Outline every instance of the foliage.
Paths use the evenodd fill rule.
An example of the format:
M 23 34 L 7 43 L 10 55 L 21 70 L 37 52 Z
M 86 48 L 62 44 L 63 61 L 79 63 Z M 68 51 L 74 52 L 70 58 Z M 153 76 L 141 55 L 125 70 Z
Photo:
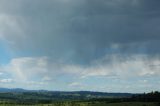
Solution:
M 88 93 L 84 92 L 79 93 L 75 92 L 77 93 L 70 92 L 72 93 L 60 92 L 37 92 L 12 92 L 0 93 L 0 106 L 160 106 L 160 93 L 156 91 L 156 92 L 147 93 L 141 94 L 136 94 L 131 97 L 116 97 L 118 98 L 112 97 L 114 98 L 108 97 L 100 97 L 95 95 L 91 98 L 87 98 Z M 99 95 L 98 93 L 97 95 Z

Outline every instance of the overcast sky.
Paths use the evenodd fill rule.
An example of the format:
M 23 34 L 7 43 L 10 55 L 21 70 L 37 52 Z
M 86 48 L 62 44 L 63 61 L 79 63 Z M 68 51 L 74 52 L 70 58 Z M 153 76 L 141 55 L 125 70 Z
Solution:
M 160 90 L 160 0 L 0 0 L 0 87 L 15 88 L 36 89 L 59 90 L 63 90 L 67 91 L 78 90 L 103 91 L 108 92 L 148 92 L 154 90 Z

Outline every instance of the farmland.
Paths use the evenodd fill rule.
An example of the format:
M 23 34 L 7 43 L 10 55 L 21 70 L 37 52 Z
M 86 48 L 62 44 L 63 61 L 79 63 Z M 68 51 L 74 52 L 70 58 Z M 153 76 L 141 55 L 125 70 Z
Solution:
M 151 103 L 145 102 L 128 102 L 114 103 L 99 102 L 60 102 L 48 104 L 37 104 L 33 105 L 23 104 L 15 104 L 17 103 L 13 104 L 12 102 L 12 104 L 8 102 L 9 103 L 5 102 L 1 102 L 0 106 L 12 106 L 10 105 L 15 106 L 159 106 L 159 103 L 157 102 L 149 102 Z
M 160 106 L 160 93 L 157 91 L 149 93 L 140 94 L 120 93 L 109 93 L 99 92 L 79 91 L 74 92 L 52 91 L 33 91 L 23 90 L 15 89 L 17 90 L 1 91 L 0 94 L 0 106 Z

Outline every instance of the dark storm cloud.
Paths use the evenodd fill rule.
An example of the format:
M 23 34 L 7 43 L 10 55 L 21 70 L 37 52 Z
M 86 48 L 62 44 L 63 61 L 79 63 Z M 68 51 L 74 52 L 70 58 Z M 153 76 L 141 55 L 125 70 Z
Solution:
M 158 55 L 160 52 L 159 46 L 160 37 L 159 32 L 160 34 L 160 1 L 156 0 L 90 0 L 33 0 L 18 0 L 6 2 L 6 0 L 2 0 L 0 3 L 0 13 L 3 21 L 5 20 L 3 33 L 4 38 L 12 44 L 12 48 L 16 50 L 16 53 L 24 54 L 31 55 L 46 55 L 58 60 L 82 63 L 89 62 L 95 59 L 103 57 L 104 55 L 116 53 L 125 54 L 137 54 Z

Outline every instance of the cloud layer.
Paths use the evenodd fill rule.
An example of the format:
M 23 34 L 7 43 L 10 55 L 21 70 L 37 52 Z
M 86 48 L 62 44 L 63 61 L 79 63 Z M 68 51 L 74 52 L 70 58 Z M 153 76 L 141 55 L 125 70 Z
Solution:
M 36 1 L 27 0 L 27 1 L 16 0 L 16 2 L 2 0 L 1 3 L 0 19 L 1 27 L 1 38 L 7 41 L 10 47 L 18 54 L 24 56 L 24 54 L 31 55 L 41 55 L 39 56 L 48 55 L 59 60 L 61 59 L 65 61 L 72 61 L 80 63 L 88 63 L 94 59 L 102 57 L 107 54 L 117 53 L 140 54 L 147 54 L 152 55 L 159 54 L 160 51 L 158 47 L 160 38 L 159 33 L 159 22 L 160 24 L 159 15 L 159 1 L 155 0 L 154 1 L 144 0 L 139 1 L 137 0 L 129 0 L 131 1 L 124 0 L 118 1 L 120 0 L 103 0 L 99 1 L 95 0 L 91 1 L 87 0 L 76 1 L 72 0 L 56 0 L 52 1 L 48 0 L 44 1 L 40 0 Z M 117 45 L 116 47 L 113 45 Z
M 14 81 L 17 83 L 24 83 L 28 85 L 32 84 L 36 85 L 40 88 L 39 89 L 44 85 L 49 85 L 51 88 L 56 85 L 57 86 L 64 86 L 69 89 L 74 91 L 75 87 L 76 87 L 80 88 L 77 90 L 83 90 L 88 89 L 89 86 L 99 86 L 94 89 L 90 88 L 90 90 L 98 90 L 100 86 L 101 87 L 108 84 L 113 86 L 117 85 L 115 88 L 113 87 L 113 91 L 116 91 L 116 87 L 122 85 L 120 84 L 125 84 L 126 87 L 134 87 L 135 85 L 131 85 L 129 84 L 136 81 L 137 85 L 143 83 L 147 85 L 145 86 L 150 85 L 154 86 L 158 83 L 160 74 L 159 70 L 160 68 L 160 58 L 149 58 L 145 55 L 138 55 L 130 57 L 123 57 L 123 59 L 121 55 L 114 55 L 110 56 L 106 56 L 101 59 L 93 61 L 91 65 L 89 66 L 85 66 L 72 64 L 60 63 L 56 63 L 52 62 L 46 57 L 30 57 L 16 58 L 11 60 L 10 63 L 4 66 L 1 66 L 1 71 L 6 74 L 10 75 L 12 79 L 2 79 L 1 82 L 9 82 Z M 92 80 L 97 80 L 96 82 L 103 80 L 105 82 L 99 82 L 99 85 L 95 84 L 97 83 L 92 83 Z M 110 89 L 109 88 L 104 88 L 101 90 L 105 91 Z M 148 91 L 152 89 L 150 88 L 144 88 Z M 112 81 L 117 81 L 119 82 L 112 83 Z M 141 89 L 136 90 L 140 92 L 141 92 Z M 135 91 L 131 89 L 131 93 Z M 31 89 L 30 86 L 29 89 Z

